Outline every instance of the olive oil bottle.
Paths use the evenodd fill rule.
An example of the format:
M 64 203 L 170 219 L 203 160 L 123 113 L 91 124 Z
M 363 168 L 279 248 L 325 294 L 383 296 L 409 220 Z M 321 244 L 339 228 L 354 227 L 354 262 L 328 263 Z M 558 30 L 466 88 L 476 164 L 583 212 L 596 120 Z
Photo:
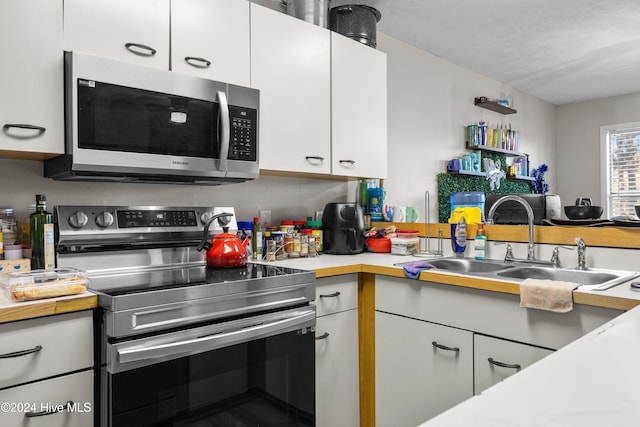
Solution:
M 44 269 L 49 270 L 55 267 L 54 229 L 52 214 L 46 211 L 46 196 L 39 193 L 36 197 L 36 212 L 32 213 L 29 219 L 31 234 L 31 246 L 32 250 L 31 265 L 31 270 Z

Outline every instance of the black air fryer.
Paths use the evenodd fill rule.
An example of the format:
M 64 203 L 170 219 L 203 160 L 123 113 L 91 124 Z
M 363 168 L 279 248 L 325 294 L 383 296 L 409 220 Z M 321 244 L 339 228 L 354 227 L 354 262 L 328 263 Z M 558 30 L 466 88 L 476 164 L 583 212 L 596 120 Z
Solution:
M 353 203 L 328 203 L 323 210 L 322 224 L 323 230 L 323 249 L 324 253 L 333 254 L 355 254 L 362 253 L 365 247 L 365 229 L 362 209 L 359 204 Z

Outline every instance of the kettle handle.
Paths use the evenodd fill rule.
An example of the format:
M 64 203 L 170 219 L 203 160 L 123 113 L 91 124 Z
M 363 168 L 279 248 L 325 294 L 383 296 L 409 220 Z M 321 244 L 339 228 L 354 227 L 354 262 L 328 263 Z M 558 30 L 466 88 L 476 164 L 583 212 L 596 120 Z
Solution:
M 211 216 L 206 222 L 204 226 L 201 240 L 197 248 L 198 251 L 202 251 L 203 249 L 207 251 L 212 248 L 212 243 L 208 240 L 208 236 L 209 228 L 212 222 L 217 219 L 222 217 L 226 217 L 233 216 L 233 213 L 224 212 L 219 214 Z

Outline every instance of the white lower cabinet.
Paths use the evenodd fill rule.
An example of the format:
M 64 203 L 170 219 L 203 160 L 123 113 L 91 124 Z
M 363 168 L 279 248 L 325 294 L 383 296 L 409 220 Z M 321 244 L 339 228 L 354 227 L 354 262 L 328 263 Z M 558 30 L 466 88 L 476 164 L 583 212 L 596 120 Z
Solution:
M 87 427 L 93 426 L 94 409 L 93 392 L 93 371 L 89 370 L 37 382 L 0 391 L 0 402 L 4 405 L 0 414 L 0 425 L 4 426 L 27 427 Z
M 548 349 L 486 336 L 474 334 L 474 394 L 479 394 L 486 389 L 529 366 L 539 360 L 554 352 Z
M 347 275 L 318 279 L 316 283 L 316 303 L 318 307 L 318 315 L 316 327 L 316 426 L 321 427 L 348 427 L 360 425 L 359 398 L 358 318 L 357 301 L 357 275 Z
M 458 329 L 387 313 L 376 312 L 376 423 L 378 427 L 390 427 L 415 426 L 472 396 L 473 392 L 473 333 Z
M 519 307 L 519 296 L 427 282 L 376 275 L 376 421 L 378 427 L 393 426 L 416 426 L 449 408 L 505 379 L 621 314 L 619 310 L 581 305 L 576 305 L 570 313 L 556 313 Z
M 83 311 L 0 324 L 0 405 L 0 426 L 92 427 L 94 418 L 94 386 L 93 321 L 92 310 Z

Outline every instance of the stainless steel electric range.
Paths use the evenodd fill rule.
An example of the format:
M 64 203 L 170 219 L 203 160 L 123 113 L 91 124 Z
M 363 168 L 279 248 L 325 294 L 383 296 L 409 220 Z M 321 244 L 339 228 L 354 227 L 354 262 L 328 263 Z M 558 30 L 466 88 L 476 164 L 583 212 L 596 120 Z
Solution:
M 109 206 L 56 206 L 55 211 L 57 266 L 78 268 L 88 272 L 91 290 L 98 295 L 100 309 L 96 311 L 96 401 L 99 405 L 95 425 L 114 427 L 176 426 L 315 426 L 315 304 L 315 272 L 251 263 L 239 268 L 211 269 L 205 266 L 204 253 L 195 250 L 202 236 L 204 222 L 213 215 L 213 207 Z

